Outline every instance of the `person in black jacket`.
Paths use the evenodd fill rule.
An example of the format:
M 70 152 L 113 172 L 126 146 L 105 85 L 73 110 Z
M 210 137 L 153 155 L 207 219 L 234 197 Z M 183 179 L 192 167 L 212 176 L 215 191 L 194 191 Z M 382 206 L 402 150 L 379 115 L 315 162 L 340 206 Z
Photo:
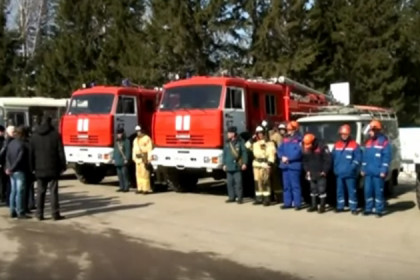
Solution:
M 10 176 L 10 183 L 11 187 L 10 196 L 10 213 L 12 218 L 27 219 L 25 205 L 25 182 L 26 180 L 25 175 L 29 172 L 30 168 L 29 163 L 29 152 L 23 141 L 24 127 L 18 127 L 15 131 L 15 139 L 10 142 L 7 148 L 6 159 L 6 174 Z
M 310 183 L 311 205 L 307 212 L 312 212 L 317 210 L 317 198 L 319 195 L 320 201 L 320 206 L 318 212 L 323 213 L 325 212 L 327 181 L 327 175 L 331 167 L 331 155 L 327 146 L 320 143 L 313 134 L 306 134 L 303 139 L 303 168 L 307 179 Z
M 39 221 L 44 220 L 44 211 L 45 199 L 47 188 L 50 188 L 51 200 L 52 220 L 61 220 L 65 217 L 60 215 L 59 207 L 58 186 L 58 181 L 60 174 L 66 170 L 66 160 L 60 134 L 52 127 L 50 116 L 44 116 L 41 124 L 32 136 L 30 141 L 31 157 L 31 165 L 33 168 L 37 180 L 36 215 Z
M 31 210 L 35 209 L 34 185 L 35 178 L 34 177 L 32 167 L 33 166 L 30 166 L 30 168 L 25 176 L 26 181 L 25 188 L 25 205 L 24 203 L 26 213 L 30 214 Z M 25 126 L 24 130 L 23 141 L 25 146 L 28 151 L 30 151 L 30 145 L 29 141 L 31 134 L 31 128 Z M 29 161 L 30 165 L 32 164 Z
M 0 151 L 0 162 L 1 166 L 0 170 L 2 173 L 5 172 L 7 148 L 10 142 L 14 139 L 15 127 L 13 126 L 9 126 L 6 128 L 6 132 L 4 141 Z M 2 188 L 1 193 L 2 197 L 2 201 L 6 202 L 6 205 L 9 206 L 10 186 L 10 180 L 9 176 L 5 173 L 2 176 Z
M 4 164 L 5 162 L 3 154 L 3 150 L 5 143 L 5 127 L 1 125 L 0 126 L 0 202 L 6 202 L 6 191 L 7 183 L 5 179 L 7 178 L 6 174 L 4 172 Z

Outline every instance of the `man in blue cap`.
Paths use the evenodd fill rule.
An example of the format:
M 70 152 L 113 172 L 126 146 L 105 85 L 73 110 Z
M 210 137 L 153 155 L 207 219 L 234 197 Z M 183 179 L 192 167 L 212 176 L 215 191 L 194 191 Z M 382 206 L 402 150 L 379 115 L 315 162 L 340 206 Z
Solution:
M 242 171 L 246 170 L 246 165 L 248 160 L 248 156 L 246 148 L 243 139 L 238 136 L 236 127 L 229 127 L 227 133 L 228 139 L 224 145 L 223 158 L 223 169 L 227 174 L 227 186 L 229 199 L 225 202 L 229 203 L 234 202 L 236 197 L 238 205 L 243 203 Z

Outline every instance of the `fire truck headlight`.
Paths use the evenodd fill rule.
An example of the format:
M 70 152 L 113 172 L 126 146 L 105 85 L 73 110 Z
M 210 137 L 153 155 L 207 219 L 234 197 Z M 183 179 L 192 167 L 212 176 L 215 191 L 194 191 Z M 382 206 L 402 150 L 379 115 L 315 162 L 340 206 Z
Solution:
M 151 158 L 152 161 L 157 161 L 158 160 L 158 156 L 156 155 L 152 155 Z
M 212 161 L 213 164 L 217 164 L 219 162 L 219 158 L 217 157 L 212 157 L 211 161 Z
M 204 163 L 209 163 L 210 161 L 210 157 L 206 157 L 208 156 L 204 157 Z
M 110 160 L 111 156 L 110 154 L 104 154 L 103 157 L 104 160 Z

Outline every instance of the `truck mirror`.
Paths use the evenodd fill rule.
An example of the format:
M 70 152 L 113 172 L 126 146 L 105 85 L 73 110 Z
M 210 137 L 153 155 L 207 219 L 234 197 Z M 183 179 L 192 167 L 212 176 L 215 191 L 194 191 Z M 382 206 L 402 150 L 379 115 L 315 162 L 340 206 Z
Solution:
M 366 125 L 366 126 L 363 131 L 363 134 L 365 137 L 368 136 L 370 129 L 370 124 Z

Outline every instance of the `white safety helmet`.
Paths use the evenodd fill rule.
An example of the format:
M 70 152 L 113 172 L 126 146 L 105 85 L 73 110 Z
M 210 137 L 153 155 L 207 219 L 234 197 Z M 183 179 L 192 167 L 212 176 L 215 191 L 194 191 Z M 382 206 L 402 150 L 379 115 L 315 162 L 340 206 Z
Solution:
M 268 123 L 266 120 L 263 120 L 261 124 L 263 127 L 267 127 Z
M 280 123 L 278 127 L 279 129 L 283 129 L 286 130 L 286 124 L 282 123 Z
M 258 126 L 255 131 L 256 133 L 263 132 L 264 132 L 264 131 L 263 127 L 259 126 Z
M 141 131 L 141 128 L 138 124 L 135 128 L 135 131 L 138 131 L 136 132 Z

